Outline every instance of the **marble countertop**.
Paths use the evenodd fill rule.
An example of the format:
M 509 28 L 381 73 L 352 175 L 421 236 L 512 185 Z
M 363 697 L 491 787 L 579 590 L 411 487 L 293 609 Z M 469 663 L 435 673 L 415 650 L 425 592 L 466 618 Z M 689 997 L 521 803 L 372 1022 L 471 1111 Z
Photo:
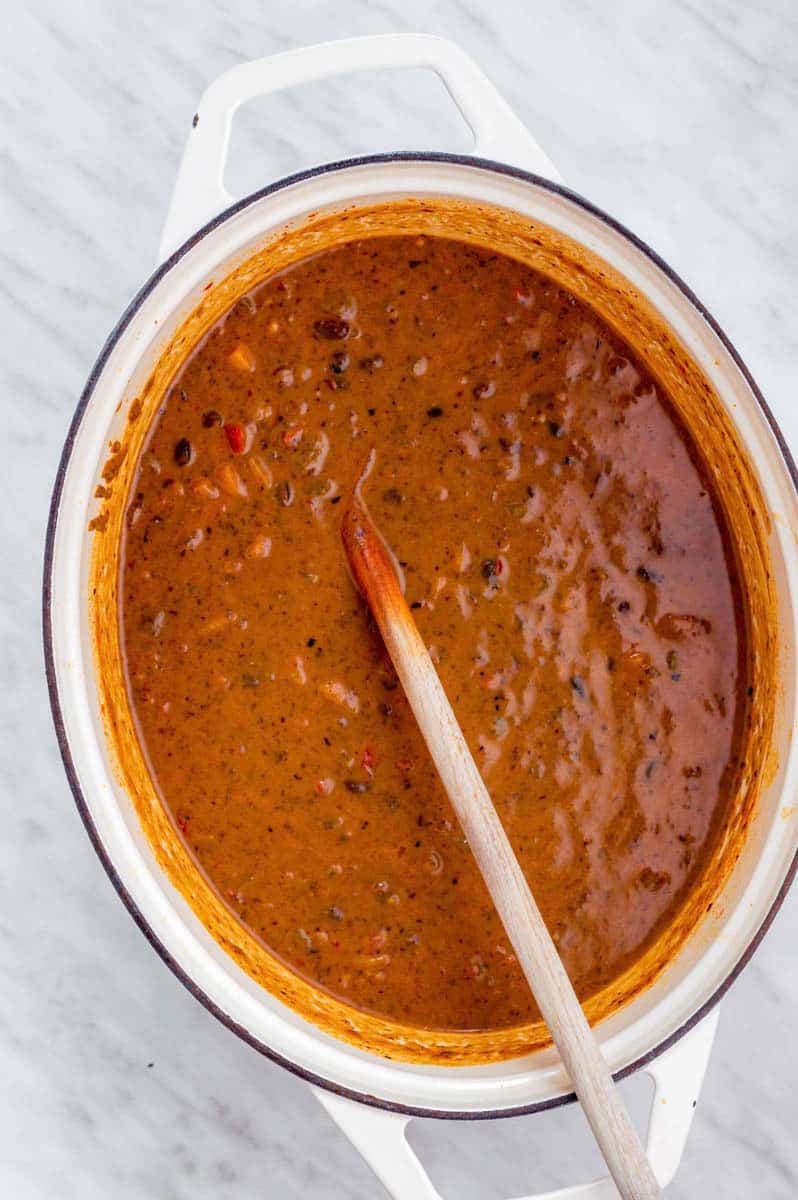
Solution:
M 336 1199 L 384 1196 L 381 1188 L 302 1083 L 258 1056 L 216 1023 L 162 966 L 119 903 L 87 841 L 67 787 L 51 727 L 41 661 L 39 601 L 43 535 L 52 481 L 68 422 L 97 351 L 127 300 L 149 273 L 187 125 L 203 86 L 226 67 L 248 58 L 340 36 L 408 29 L 442 33 L 460 42 L 481 63 L 575 188 L 634 229 L 663 255 L 701 296 L 738 346 L 797 450 L 795 279 L 798 275 L 798 14 L 793 0 L 687 0 L 667 5 L 656 0 L 539 0 L 525 5 L 506 0 L 293 0 L 139 1 L 29 0 L 4 12 L 0 304 L 2 398 L 8 454 L 0 482 L 0 770 L 3 810 L 0 871 L 0 1195 L 18 1200 L 125 1200 L 279 1196 Z M 669 1197 L 783 1200 L 798 1194 L 798 1040 L 791 1031 L 798 992 L 798 893 L 794 890 L 761 949 L 723 1003 L 719 1034 L 685 1158 Z M 250 106 L 237 121 L 228 181 L 233 190 L 251 189 L 309 162 L 388 147 L 467 148 L 467 138 L 436 80 L 423 75 L 409 89 L 398 75 L 364 80 L 330 82 Z M 572 1108 L 545 1116 L 473 1125 L 415 1121 L 410 1136 L 444 1196 L 490 1200 L 587 1178 L 598 1164 L 580 1113 Z M 624 1086 L 638 1111 L 646 1101 L 645 1085 L 636 1079 Z

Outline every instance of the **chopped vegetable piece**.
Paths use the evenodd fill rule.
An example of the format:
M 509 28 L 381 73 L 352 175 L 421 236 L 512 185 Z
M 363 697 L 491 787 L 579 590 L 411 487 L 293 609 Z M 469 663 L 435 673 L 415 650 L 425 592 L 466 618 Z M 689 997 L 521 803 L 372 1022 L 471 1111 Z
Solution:
M 241 454 L 245 452 L 247 445 L 247 433 L 243 426 L 233 423 L 229 423 L 224 425 L 224 432 L 230 449 L 236 454 Z
M 228 356 L 228 362 L 239 371 L 246 372 L 254 372 L 256 368 L 256 362 L 255 357 L 252 351 L 246 343 L 242 342 L 238 342 Z

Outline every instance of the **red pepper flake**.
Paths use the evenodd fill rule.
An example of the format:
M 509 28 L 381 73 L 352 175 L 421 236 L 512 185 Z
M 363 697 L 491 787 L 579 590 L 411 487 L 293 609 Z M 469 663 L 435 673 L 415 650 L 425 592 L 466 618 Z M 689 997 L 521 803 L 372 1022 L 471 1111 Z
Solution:
M 183 834 L 187 834 L 187 828 L 191 817 L 178 817 L 176 822 L 180 830 Z
M 396 765 L 398 769 L 403 772 L 409 772 L 411 768 L 412 764 L 410 760 L 406 759 L 401 759 L 397 761 Z
M 229 446 L 233 453 L 238 454 L 245 453 L 247 439 L 245 430 L 241 425 L 233 423 L 224 424 L 224 432 Z
M 516 301 L 524 307 L 529 307 L 531 303 L 531 295 L 517 287 L 513 289 L 513 295 Z
M 304 431 L 302 427 L 297 427 L 285 431 L 282 436 L 282 440 L 285 447 L 291 449 L 297 449 L 302 440 Z
M 319 779 L 315 785 L 316 792 L 320 795 L 329 795 L 333 791 L 335 784 L 333 779 L 328 777 L 328 778 Z
M 361 766 L 369 776 L 373 776 L 378 759 L 376 753 L 372 747 L 367 745 L 363 750 L 361 756 Z

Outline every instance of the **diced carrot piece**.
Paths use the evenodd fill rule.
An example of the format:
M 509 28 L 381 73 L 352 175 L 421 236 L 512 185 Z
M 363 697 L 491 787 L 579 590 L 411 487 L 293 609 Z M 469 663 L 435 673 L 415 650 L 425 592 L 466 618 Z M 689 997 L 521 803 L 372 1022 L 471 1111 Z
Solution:
M 251 471 L 260 485 L 269 490 L 273 484 L 273 477 L 271 469 L 261 456 L 256 455 L 248 459 L 248 464 Z
M 216 477 L 223 490 L 230 496 L 247 498 L 248 494 L 246 486 L 238 472 L 232 464 L 228 463 L 223 463 L 217 468 Z
M 238 342 L 228 356 L 228 362 L 237 369 L 246 372 L 253 372 L 256 368 L 256 361 L 253 352 L 245 342 Z
M 252 559 L 259 559 L 267 558 L 271 552 L 272 546 L 272 542 L 270 538 L 264 535 L 257 535 L 245 551 L 246 557 Z

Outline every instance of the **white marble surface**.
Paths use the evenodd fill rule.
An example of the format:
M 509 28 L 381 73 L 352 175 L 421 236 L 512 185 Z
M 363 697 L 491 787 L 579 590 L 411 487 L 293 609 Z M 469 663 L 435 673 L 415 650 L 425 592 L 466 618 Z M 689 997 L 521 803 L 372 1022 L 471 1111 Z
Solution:
M 7 452 L 0 480 L 0 767 L 3 811 L 0 869 L 0 1196 L 15 1200 L 114 1200 L 382 1196 L 380 1187 L 300 1082 L 248 1050 L 198 1006 L 156 958 L 112 891 L 85 837 L 63 775 L 50 723 L 40 650 L 39 599 L 43 534 L 51 484 L 66 427 L 94 356 L 127 299 L 149 273 L 183 138 L 202 87 L 220 70 L 243 59 L 336 36 L 404 29 L 444 33 L 460 41 L 481 62 L 575 187 L 647 238 L 697 290 L 738 345 L 798 449 L 796 278 L 798 274 L 798 11 L 793 0 L 660 2 L 585 0 L 407 0 L 265 1 L 32 0 L 3 8 L 0 219 L 0 390 Z M 798 1194 L 798 1043 L 793 1026 L 798 991 L 798 894 L 793 894 L 757 956 L 724 1002 L 719 1037 L 683 1166 L 669 1196 L 783 1200 Z M 237 125 L 231 182 L 255 186 L 311 160 L 391 146 L 445 147 L 467 144 L 437 85 L 425 78 L 408 90 L 399 78 L 377 81 L 366 104 L 362 81 L 320 85 L 252 108 Z M 474 1126 L 417 1121 L 411 1135 L 445 1197 L 492 1199 L 586 1177 L 597 1162 L 578 1112 Z M 639 1109 L 646 1088 L 630 1085 Z

